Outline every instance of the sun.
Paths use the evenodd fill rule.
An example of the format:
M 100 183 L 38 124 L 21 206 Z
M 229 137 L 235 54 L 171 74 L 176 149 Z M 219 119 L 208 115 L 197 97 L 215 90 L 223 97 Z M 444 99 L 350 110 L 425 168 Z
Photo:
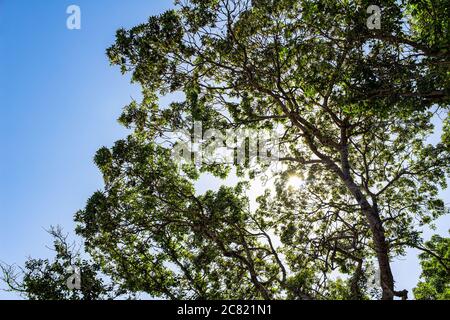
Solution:
M 304 186 L 305 182 L 303 179 L 296 175 L 293 175 L 288 178 L 287 186 L 291 188 L 300 188 Z

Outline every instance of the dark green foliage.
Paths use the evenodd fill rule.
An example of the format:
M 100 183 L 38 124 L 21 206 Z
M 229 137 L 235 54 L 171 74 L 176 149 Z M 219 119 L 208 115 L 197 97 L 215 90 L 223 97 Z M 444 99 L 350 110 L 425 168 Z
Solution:
M 419 255 L 421 265 L 422 269 L 421 280 L 413 290 L 415 298 L 419 300 L 450 300 L 450 238 L 446 238 L 435 235 L 425 243 L 425 251 Z
M 83 259 L 74 244 L 69 244 L 66 237 L 59 228 L 53 228 L 48 232 L 54 237 L 54 247 L 55 257 L 53 261 L 46 259 L 30 259 L 25 263 L 25 267 L 19 269 L 3 264 L 0 265 L 2 272 L 2 277 L 11 290 L 18 292 L 23 296 L 31 300 L 88 300 L 111 299 L 115 297 L 120 291 L 115 290 L 113 285 L 106 284 L 106 279 L 100 276 L 100 266 L 88 260 Z M 75 272 L 81 277 L 76 280 L 74 279 Z

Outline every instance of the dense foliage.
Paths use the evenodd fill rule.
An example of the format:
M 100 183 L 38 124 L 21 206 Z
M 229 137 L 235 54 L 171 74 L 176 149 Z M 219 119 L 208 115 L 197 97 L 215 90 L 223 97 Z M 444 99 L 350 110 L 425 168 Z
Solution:
M 416 288 L 414 288 L 414 295 L 416 299 L 425 300 L 450 300 L 450 238 L 444 238 L 436 235 L 431 238 L 431 240 L 425 243 L 425 251 L 420 256 L 422 270 L 421 279 Z
M 296 0 L 176 0 L 177 7 L 128 30 L 118 30 L 115 43 L 107 51 L 110 61 L 142 86 L 143 99 L 125 107 L 119 122 L 134 131 L 128 137 L 98 151 L 94 160 L 104 176 L 105 188 L 92 196 L 84 209 L 76 214 L 77 234 L 83 237 L 85 248 L 96 265 L 123 292 L 144 292 L 152 296 L 173 299 L 357 299 L 407 297 L 406 291 L 396 287 L 390 266 L 392 258 L 404 254 L 407 247 L 424 249 L 419 227 L 430 223 L 446 212 L 438 191 L 446 186 L 446 177 L 450 170 L 448 114 L 441 143 L 429 144 L 427 139 L 433 132 L 433 115 L 446 113 L 449 107 L 450 71 L 448 3 L 444 1 L 376 1 L 381 10 L 381 29 L 368 29 L 366 8 L 374 1 Z M 244 163 L 223 163 L 205 160 L 195 164 L 176 162 L 170 153 L 176 146 L 172 133 L 182 130 L 193 133 L 193 121 L 201 121 L 203 128 L 242 133 L 246 129 L 276 129 L 281 132 L 279 170 L 272 173 L 274 163 L 249 159 Z M 194 184 L 206 171 L 224 179 L 235 173 L 241 181 L 235 186 L 198 194 Z M 257 209 L 251 209 L 247 185 L 266 175 L 276 182 L 258 200 Z M 297 188 L 288 187 L 291 176 L 303 178 L 304 186 Z M 426 284 L 419 284 L 416 297 L 428 297 Z M 370 285 L 374 264 L 379 273 L 378 286 Z M 439 280 L 428 279 L 437 293 Z M 436 255 L 447 254 L 437 247 L 431 249 Z M 161 95 L 172 101 L 167 104 L 160 103 Z M 422 262 L 427 277 L 427 262 Z

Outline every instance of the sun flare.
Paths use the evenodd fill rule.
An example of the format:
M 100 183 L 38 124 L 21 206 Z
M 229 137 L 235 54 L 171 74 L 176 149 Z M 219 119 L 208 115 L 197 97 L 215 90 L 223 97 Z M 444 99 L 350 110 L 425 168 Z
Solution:
M 303 179 L 296 175 L 293 175 L 288 178 L 287 186 L 291 188 L 301 188 L 305 183 L 305 181 Z

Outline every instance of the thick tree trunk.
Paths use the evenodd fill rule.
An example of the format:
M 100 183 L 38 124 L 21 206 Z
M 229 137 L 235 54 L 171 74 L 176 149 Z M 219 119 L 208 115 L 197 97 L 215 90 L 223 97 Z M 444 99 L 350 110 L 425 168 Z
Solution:
M 392 300 L 394 296 L 394 282 L 392 273 L 390 265 L 389 254 L 389 250 L 388 245 L 385 238 L 385 233 L 380 219 L 378 213 L 368 211 L 370 212 L 365 213 L 369 223 L 372 233 L 378 261 L 378 265 L 380 273 L 380 282 L 382 290 L 382 300 Z
M 380 281 L 382 292 L 382 300 L 392 300 L 395 294 L 393 276 L 390 266 L 389 251 L 389 247 L 385 237 L 385 233 L 378 210 L 370 204 L 366 197 L 362 192 L 360 188 L 354 181 L 351 175 L 348 151 L 348 141 L 345 127 L 341 127 L 341 146 L 340 150 L 341 156 L 341 168 L 328 156 L 320 152 L 314 143 L 312 138 L 306 139 L 311 150 L 317 156 L 333 171 L 338 175 L 357 202 L 366 218 L 370 228 L 377 257 L 380 274 Z M 402 296 L 405 299 L 407 292 L 403 291 L 396 294 Z
M 392 272 L 390 266 L 389 251 L 389 247 L 385 237 L 385 232 L 379 214 L 370 204 L 355 183 L 349 178 L 345 180 L 346 185 L 360 205 L 362 211 L 367 219 L 371 231 L 378 262 L 378 265 L 380 273 L 380 281 L 382 292 L 382 300 L 392 300 L 394 296 L 394 282 Z
M 385 237 L 385 232 L 376 204 L 370 204 L 366 197 L 362 192 L 360 188 L 354 181 L 350 173 L 350 164 L 349 159 L 347 127 L 341 127 L 341 148 L 340 152 L 341 156 L 341 177 L 348 189 L 353 195 L 360 206 L 362 211 L 366 218 L 371 231 L 377 257 L 380 274 L 380 283 L 382 291 L 382 300 L 392 300 L 394 296 L 394 282 L 392 272 L 390 266 L 389 251 L 389 247 Z

